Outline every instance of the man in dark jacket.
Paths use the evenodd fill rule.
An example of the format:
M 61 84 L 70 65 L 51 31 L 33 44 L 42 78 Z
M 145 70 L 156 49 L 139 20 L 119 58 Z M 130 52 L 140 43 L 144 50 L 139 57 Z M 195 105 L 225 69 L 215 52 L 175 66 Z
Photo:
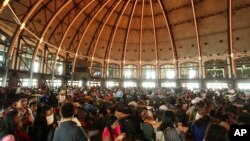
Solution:
M 89 140 L 85 132 L 81 127 L 77 126 L 77 124 L 73 121 L 72 121 L 75 110 L 74 112 L 74 106 L 72 103 L 68 102 L 65 102 L 61 107 L 60 111 L 62 118 L 61 122 L 57 128 L 56 128 L 54 136 L 53 141 L 87 141 Z

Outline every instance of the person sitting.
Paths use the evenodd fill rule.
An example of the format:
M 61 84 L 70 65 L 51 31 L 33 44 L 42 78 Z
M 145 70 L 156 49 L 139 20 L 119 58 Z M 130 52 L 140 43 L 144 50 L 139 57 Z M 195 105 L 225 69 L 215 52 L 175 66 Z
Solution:
M 53 141 L 87 141 L 89 140 L 84 130 L 73 121 L 72 122 L 75 111 L 75 108 L 73 103 L 69 102 L 64 102 L 66 103 L 63 103 L 60 109 L 60 113 L 62 117 L 61 123 L 59 125 L 56 129 L 54 135 Z

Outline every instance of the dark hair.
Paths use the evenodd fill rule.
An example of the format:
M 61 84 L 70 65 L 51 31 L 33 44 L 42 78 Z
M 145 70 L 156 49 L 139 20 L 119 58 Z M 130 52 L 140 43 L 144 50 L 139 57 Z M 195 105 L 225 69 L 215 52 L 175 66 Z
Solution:
M 112 141 L 114 141 L 114 135 L 112 127 L 111 127 L 113 123 L 117 120 L 117 117 L 113 116 L 112 116 L 108 117 L 108 118 L 106 122 L 106 126 L 110 133 L 110 138 L 111 136 Z
M 240 124 L 246 125 L 250 125 L 250 115 L 246 114 L 243 114 L 239 115 L 236 119 L 237 123 Z
M 165 111 L 163 114 L 162 118 L 162 122 L 159 128 L 162 132 L 163 131 L 168 127 L 174 128 L 175 118 L 176 120 L 174 112 L 170 111 Z
M 211 119 L 209 115 L 204 115 L 203 117 L 195 121 L 195 125 L 200 126 L 207 126 L 211 121 Z
M 229 141 L 228 135 L 226 130 L 223 126 L 216 124 L 210 124 L 209 127 L 208 127 L 204 138 L 205 138 L 206 141 Z
M 30 107 L 34 105 L 37 105 L 37 102 L 31 102 L 29 105 Z
M 60 109 L 61 115 L 63 118 L 68 118 L 73 117 L 74 113 L 75 112 L 73 103 L 69 102 L 67 102 L 63 104 Z
M 13 109 L 9 111 L 5 116 L 2 121 L 0 129 L 1 133 L 0 131 L 0 139 L 9 134 L 11 134 L 16 137 L 16 131 L 17 125 L 14 121 L 15 117 L 18 115 L 18 111 L 15 109 Z

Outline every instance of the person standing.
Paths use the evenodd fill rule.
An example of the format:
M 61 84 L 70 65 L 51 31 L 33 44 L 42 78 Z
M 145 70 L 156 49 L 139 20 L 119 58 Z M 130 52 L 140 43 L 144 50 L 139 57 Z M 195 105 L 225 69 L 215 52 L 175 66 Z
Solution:
M 73 121 L 74 117 L 73 117 L 75 112 L 75 108 L 72 102 L 67 102 L 63 104 L 60 109 L 60 113 L 62 117 L 61 123 L 59 125 L 56 129 L 54 135 L 53 141 L 87 141 L 89 140 L 84 130 Z

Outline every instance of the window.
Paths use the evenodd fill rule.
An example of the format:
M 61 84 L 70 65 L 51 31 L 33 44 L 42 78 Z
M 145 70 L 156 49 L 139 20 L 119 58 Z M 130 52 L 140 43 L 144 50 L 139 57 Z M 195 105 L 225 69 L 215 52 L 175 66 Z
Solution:
M 124 87 L 126 88 L 137 87 L 137 83 L 132 81 L 125 81 L 123 84 Z
M 91 74 L 93 77 L 101 77 L 102 73 L 102 64 L 100 63 L 94 62 L 92 67 Z
M 245 57 L 243 58 L 237 59 L 235 62 L 236 70 L 237 78 L 250 78 L 250 62 L 249 64 L 250 57 Z
M 199 89 L 200 88 L 199 83 L 191 82 L 187 82 L 189 83 L 182 83 L 182 87 L 185 88 L 189 89 L 190 90 Z
M 57 70 L 56 74 L 58 75 L 62 75 L 64 70 L 64 58 L 59 56 L 59 59 L 57 60 L 56 69 Z
M 23 59 L 20 59 L 20 70 L 22 70 L 29 71 L 32 61 L 32 57 L 34 52 L 34 48 L 30 47 L 29 45 L 23 44 L 21 54 L 21 58 Z
M 35 59 L 35 61 L 33 65 L 34 65 L 33 68 L 33 72 L 38 73 L 40 72 L 41 65 L 40 60 L 41 62 L 41 56 L 37 56 Z
M 126 65 L 124 68 L 124 78 L 130 79 L 133 78 L 137 78 L 137 67 L 134 65 Z
M 73 85 L 71 86 L 76 86 L 81 87 L 82 85 L 82 81 L 68 81 L 68 85 L 70 86 Z
M 21 83 L 22 86 L 25 87 L 29 87 L 30 85 L 30 79 L 20 79 Z M 38 84 L 38 80 L 36 79 L 32 79 L 32 87 L 36 87 Z
M 62 80 L 54 80 L 52 85 L 51 83 L 53 82 L 50 80 L 46 80 L 47 84 L 50 86 L 57 87 L 61 87 L 62 85 Z
M 205 63 L 205 68 L 206 78 L 225 78 L 227 73 L 227 70 L 228 66 L 226 60 L 211 60 L 206 62 Z
M 239 89 L 244 90 L 250 90 L 250 83 L 238 83 L 237 85 Z
M 214 89 L 212 90 L 220 89 L 224 89 L 228 88 L 228 84 L 226 83 L 207 83 L 206 85 L 208 89 Z
M 108 78 L 119 78 L 120 76 L 120 66 L 116 64 L 110 64 L 108 68 L 107 75 Z
M 199 75 L 198 70 L 198 63 L 194 63 L 191 62 L 187 63 L 182 63 L 180 66 L 180 72 L 181 78 L 188 79 L 193 79 L 198 78 Z
M 87 85 L 92 87 L 95 86 L 96 87 L 97 86 L 101 86 L 101 82 L 95 81 L 89 81 L 88 80 Z
M 155 88 L 156 87 L 156 83 L 154 82 L 142 82 L 142 87 L 145 88 Z
M 0 86 L 2 86 L 2 83 L 3 79 L 1 77 L 0 79 Z
M 151 65 L 144 65 L 146 66 L 142 66 L 142 78 L 145 79 L 155 79 L 156 77 L 156 75 L 155 66 Z
M 166 65 L 162 65 L 160 68 L 161 76 L 160 74 L 161 78 L 162 79 L 174 79 L 175 77 L 175 70 L 174 65 L 168 64 Z
M 2 62 L 5 66 L 6 60 L 7 57 L 6 57 L 8 49 L 8 47 L 10 44 L 11 39 L 10 36 L 5 33 L 1 30 L 0 31 L 0 62 Z
M 161 82 L 161 87 L 171 88 L 175 88 L 176 87 L 176 83 L 174 82 L 163 82 L 162 84 Z
M 106 82 L 106 87 L 111 88 L 111 87 L 115 87 L 119 86 L 119 82 L 109 81 Z
M 46 72 L 50 74 L 51 73 L 52 73 L 53 66 L 53 62 L 55 57 L 55 54 L 48 54 L 47 60 L 47 64 L 45 65 L 47 65 L 46 70 Z

